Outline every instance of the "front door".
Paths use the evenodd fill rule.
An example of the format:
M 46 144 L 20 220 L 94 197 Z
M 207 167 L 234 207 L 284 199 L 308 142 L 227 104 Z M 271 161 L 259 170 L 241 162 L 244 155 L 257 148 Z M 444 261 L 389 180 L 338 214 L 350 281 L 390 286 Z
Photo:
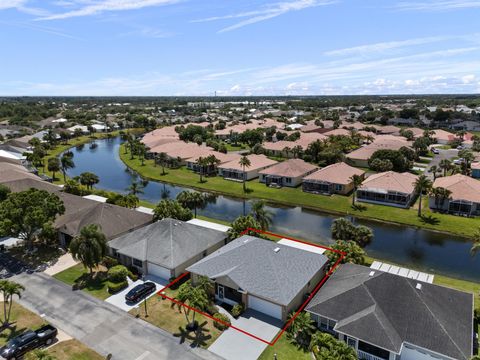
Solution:
M 224 287 L 222 285 L 218 285 L 218 298 L 222 300 L 224 299 Z

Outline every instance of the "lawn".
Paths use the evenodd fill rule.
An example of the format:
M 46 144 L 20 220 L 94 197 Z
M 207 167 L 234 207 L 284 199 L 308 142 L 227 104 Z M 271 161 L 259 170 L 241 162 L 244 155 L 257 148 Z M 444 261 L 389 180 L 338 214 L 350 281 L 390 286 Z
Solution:
M 186 186 L 196 189 L 243 198 L 257 198 L 281 204 L 305 207 L 342 215 L 346 214 L 364 218 L 401 224 L 470 237 L 480 226 L 480 218 L 467 218 L 444 214 L 434 213 L 424 206 L 424 217 L 418 217 L 416 209 L 404 209 L 380 205 L 366 204 L 356 207 L 351 206 L 351 197 L 336 195 L 330 196 L 314 195 L 303 192 L 301 188 L 285 188 L 277 189 L 268 187 L 256 180 L 249 181 L 247 185 L 248 191 L 244 193 L 241 183 L 229 181 L 219 177 L 207 177 L 204 182 L 200 182 L 199 176 L 184 167 L 177 169 L 167 169 L 167 175 L 161 175 L 161 168 L 153 166 L 153 160 L 147 160 L 143 167 L 138 159 L 131 160 L 129 154 L 125 154 L 121 146 L 120 155 L 125 164 L 148 179 Z
M 30 329 L 36 329 L 40 327 L 46 323 L 42 318 L 26 309 L 17 303 L 13 302 L 12 309 L 10 320 L 12 324 L 11 328 L 7 329 L 0 333 L 0 347 L 4 345 L 7 341 Z M 3 302 L 0 302 L 0 314 L 3 318 Z
M 54 356 L 56 360 L 101 360 L 105 358 L 78 341 L 74 339 L 71 340 L 63 341 L 53 346 L 48 350 L 49 354 Z
M 164 299 L 157 295 L 150 297 L 147 301 L 147 311 L 149 316 L 145 317 L 144 307 L 142 302 L 139 306 L 139 308 L 130 310 L 130 314 L 137 316 L 138 312 L 140 318 L 148 322 L 173 334 L 174 337 L 178 337 L 181 344 L 186 341 L 198 344 L 204 348 L 208 348 L 218 337 L 222 332 L 214 327 L 212 320 L 200 314 L 196 313 L 196 320 L 200 324 L 202 331 L 197 333 L 189 332 L 184 329 L 187 322 L 183 310 L 179 310 L 176 305 L 172 307 L 173 302 L 168 299 Z M 166 289 L 167 296 L 174 298 L 178 290 Z M 192 314 L 188 316 L 191 318 Z
M 54 275 L 54 278 L 63 282 L 71 286 L 85 280 L 84 286 L 82 290 L 99 299 L 104 300 L 110 296 L 110 295 L 107 289 L 106 269 L 102 268 L 97 269 L 95 273 L 93 278 L 91 278 L 89 273 L 83 266 L 82 264 L 78 264 L 59 273 Z
M 286 334 L 283 334 L 277 342 L 272 346 L 267 346 L 261 355 L 258 360 L 270 360 L 275 359 L 274 355 L 276 354 L 278 360 L 288 359 L 303 360 L 311 360 L 312 358 L 309 352 L 305 352 L 294 345 L 287 340 Z

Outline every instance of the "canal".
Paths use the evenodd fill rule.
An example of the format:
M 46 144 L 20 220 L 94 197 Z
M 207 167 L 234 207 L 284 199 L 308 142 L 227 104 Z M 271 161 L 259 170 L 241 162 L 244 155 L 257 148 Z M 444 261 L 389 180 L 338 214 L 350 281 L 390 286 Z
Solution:
M 359 219 L 352 219 L 358 224 L 362 224 L 372 228 L 375 236 L 374 241 L 366 247 L 367 255 L 387 261 L 391 261 L 407 267 L 414 267 L 424 271 L 443 274 L 467 280 L 477 281 L 480 273 L 480 258 L 471 258 L 469 251 L 472 243 L 462 237 L 403 226 Z M 101 178 L 97 188 L 126 194 L 128 188 L 133 181 L 141 181 L 138 175 L 129 170 L 119 157 L 120 138 L 97 141 L 98 146 L 92 150 L 87 143 L 83 148 L 73 148 L 75 167 L 67 172 L 70 177 L 76 176 L 86 171 L 93 172 Z M 337 216 L 300 207 L 291 207 L 280 205 L 268 205 L 268 210 L 274 215 L 271 231 L 327 245 L 331 243 L 330 234 L 331 223 Z M 251 201 L 220 195 L 198 214 L 221 220 L 232 221 L 250 209 Z M 156 203 L 163 198 L 175 198 L 178 193 L 186 189 L 185 187 L 171 185 L 159 182 L 149 181 L 139 196 L 143 200 Z

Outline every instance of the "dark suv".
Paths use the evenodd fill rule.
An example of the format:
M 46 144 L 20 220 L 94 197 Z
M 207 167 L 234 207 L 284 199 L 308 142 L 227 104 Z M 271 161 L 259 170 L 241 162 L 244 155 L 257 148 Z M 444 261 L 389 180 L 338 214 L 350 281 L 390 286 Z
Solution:
M 143 299 L 156 291 L 156 285 L 152 282 L 146 282 L 144 283 L 136 286 L 128 292 L 125 296 L 126 301 L 130 303 L 134 303 L 139 301 Z
M 26 353 L 42 346 L 52 344 L 58 332 L 56 328 L 50 325 L 46 325 L 35 331 L 30 330 L 8 341 L 6 345 L 0 349 L 0 356 L 8 360 L 15 360 L 20 358 Z

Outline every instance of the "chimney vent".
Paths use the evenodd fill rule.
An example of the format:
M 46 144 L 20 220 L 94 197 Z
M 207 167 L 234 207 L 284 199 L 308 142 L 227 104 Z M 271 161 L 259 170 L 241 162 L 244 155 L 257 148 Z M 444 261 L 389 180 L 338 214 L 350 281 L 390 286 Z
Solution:
M 418 283 L 417 282 L 416 287 L 417 290 L 421 290 L 422 288 L 422 284 Z
M 277 253 L 280 251 L 280 248 L 278 247 L 274 249 L 274 252 Z
M 371 271 L 369 274 L 370 277 L 373 277 L 375 275 L 375 271 Z

